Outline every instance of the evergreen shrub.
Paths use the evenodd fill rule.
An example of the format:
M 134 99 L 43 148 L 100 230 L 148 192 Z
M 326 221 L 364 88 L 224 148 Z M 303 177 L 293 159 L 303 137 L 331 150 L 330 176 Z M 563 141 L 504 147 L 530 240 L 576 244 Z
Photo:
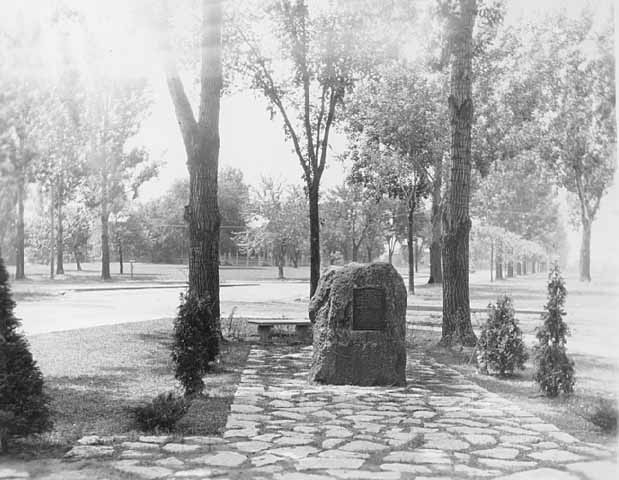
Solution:
M 496 305 L 490 304 L 487 320 L 482 329 L 478 344 L 477 355 L 479 370 L 484 373 L 496 373 L 501 376 L 511 375 L 516 368 L 524 370 L 524 364 L 528 357 L 522 337 L 522 333 L 517 321 L 511 298 L 505 294 L 497 299 Z
M 13 436 L 24 436 L 43 432 L 50 429 L 52 425 L 50 418 L 49 403 L 49 398 L 44 392 L 44 383 L 42 374 L 33 358 L 26 340 L 18 330 L 20 323 L 13 313 L 15 304 L 12 299 L 8 281 L 9 277 L 2 259 L 0 257 L 0 451 L 6 450 L 9 438 Z
M 555 397 L 562 392 L 566 394 L 572 393 L 575 381 L 574 374 L 574 361 L 567 356 L 566 349 L 566 338 L 569 334 L 569 330 L 562 317 L 566 314 L 564 307 L 567 292 L 564 280 L 561 275 L 559 267 L 555 264 L 549 273 L 548 288 L 548 301 L 544 307 L 545 311 L 542 315 L 543 325 L 535 331 L 539 343 L 535 348 L 535 358 L 537 367 L 534 378 L 546 396 Z
M 187 395 L 199 394 L 203 392 L 204 384 L 202 378 L 210 369 L 209 365 L 217 356 L 219 352 L 219 337 L 217 327 L 217 320 L 213 315 L 210 302 L 204 298 L 200 298 L 196 295 L 189 293 L 181 296 L 181 302 L 174 326 L 174 340 L 172 348 L 172 357 L 175 364 L 175 378 L 180 381 Z
M 132 413 L 137 426 L 140 430 L 147 432 L 171 432 L 178 421 L 187 411 L 190 405 L 189 401 L 182 397 L 177 396 L 174 392 L 167 392 L 159 395 L 150 402 L 134 408 Z

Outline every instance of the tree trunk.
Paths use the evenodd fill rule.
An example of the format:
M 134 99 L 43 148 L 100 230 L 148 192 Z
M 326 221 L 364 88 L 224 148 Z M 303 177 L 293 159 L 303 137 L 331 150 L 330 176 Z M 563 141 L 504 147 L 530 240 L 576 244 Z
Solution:
M 414 278 L 415 280 L 414 239 L 414 213 L 415 205 L 414 200 L 409 203 L 408 211 L 407 240 L 408 262 L 409 283 L 408 286 L 408 294 L 415 294 Z
M 418 273 L 419 258 L 421 254 L 422 247 L 419 244 L 418 238 L 415 238 L 414 242 L 415 252 L 415 273 Z
M 107 211 L 107 205 L 102 209 L 101 218 L 101 264 L 102 268 L 101 273 L 101 278 L 104 280 L 111 280 L 110 267 L 109 235 L 109 215 Z
M 475 20 L 476 0 L 460 0 L 460 11 L 452 16 L 454 29 L 450 43 L 452 47 L 451 88 L 449 103 L 451 130 L 451 170 L 448 197 L 443 222 L 443 319 L 441 345 L 450 345 L 457 343 L 472 346 L 476 345 L 476 337 L 471 325 L 469 295 L 469 234 L 471 226 L 469 215 L 471 160 L 471 130 L 473 118 L 472 87 L 472 33 Z
M 521 262 L 517 262 L 516 265 L 516 274 L 518 275 L 522 275 L 522 264 Z
M 64 248 L 63 225 L 62 207 L 64 191 L 63 186 L 62 179 L 61 179 L 58 186 L 58 214 L 57 219 L 58 223 L 57 232 L 57 238 L 56 247 L 57 251 L 56 260 L 56 274 L 60 275 L 64 275 L 64 267 L 63 262 L 64 258 Z
M 579 265 L 580 281 L 591 282 L 590 267 L 590 253 L 591 231 L 591 220 L 583 217 L 581 220 L 582 224 L 582 235 L 580 251 Z
M 122 242 L 119 238 L 118 242 L 118 246 L 119 264 L 119 272 L 121 276 L 122 274 L 123 276 L 124 272 L 123 255 Z
M 278 249 L 277 259 L 278 273 L 278 279 L 284 279 L 285 253 L 285 247 L 281 244 Z
M 54 277 L 54 189 L 52 183 L 50 190 L 50 253 L 50 278 L 53 279 Z
M 310 299 L 316 290 L 320 276 L 320 236 L 319 213 L 319 193 L 318 186 L 315 181 L 308 185 L 309 199 L 310 240 Z
M 510 278 L 514 277 L 514 274 L 513 261 L 510 260 L 507 265 L 507 277 Z
M 373 256 L 373 252 L 371 247 L 366 247 L 367 253 L 367 259 L 368 263 L 371 263 L 372 261 Z
M 524 258 L 522 264 L 522 275 L 527 275 L 528 271 L 527 264 L 527 260 L 528 259 Z
M 76 267 L 77 271 L 81 271 L 82 270 L 80 260 L 80 253 L 78 248 L 74 248 L 73 252 L 76 263 Z
M 430 246 L 430 277 L 428 281 L 429 284 L 437 283 L 439 284 L 443 282 L 442 275 L 441 240 L 442 232 L 441 205 L 442 171 L 442 159 L 440 155 L 437 155 L 437 160 L 435 163 L 435 176 L 433 186 L 432 209 L 431 219 L 432 227 L 432 238 Z
M 495 280 L 502 280 L 504 279 L 503 274 L 503 261 L 502 254 L 498 253 L 497 254 L 495 260 Z
M 494 270 L 494 242 L 495 241 L 491 240 L 490 247 L 490 282 L 492 283 L 494 280 L 493 276 Z
M 24 180 L 20 178 L 18 181 L 17 190 L 17 203 L 18 207 L 17 226 L 16 251 L 16 272 L 15 276 L 16 280 L 25 279 L 25 240 L 24 217 L 24 208 L 25 186 Z
M 356 245 L 353 239 L 352 246 L 352 262 L 358 262 L 358 257 L 359 245 Z

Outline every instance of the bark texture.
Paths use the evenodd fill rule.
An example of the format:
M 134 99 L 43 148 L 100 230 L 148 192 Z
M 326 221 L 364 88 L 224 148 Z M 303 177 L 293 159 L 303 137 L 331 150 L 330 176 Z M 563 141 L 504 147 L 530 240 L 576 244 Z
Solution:
M 220 216 L 217 199 L 218 181 L 218 163 L 220 143 L 219 128 L 220 101 L 222 85 L 221 39 L 222 19 L 222 11 L 221 0 L 202 0 L 203 12 L 201 62 L 201 90 L 198 116 L 196 120 L 171 54 L 166 60 L 166 79 L 185 146 L 190 180 L 189 203 L 185 208 L 184 217 L 189 225 L 189 294 L 205 300 L 209 303 L 213 321 L 220 337 L 219 264 L 219 244 Z
M 450 345 L 457 343 L 472 346 L 476 344 L 476 337 L 471 326 L 469 295 L 469 233 L 471 226 L 469 214 L 471 159 L 471 131 L 473 116 L 472 89 L 472 34 L 476 12 L 476 0 L 459 0 L 459 11 L 453 14 L 450 23 L 452 28 L 450 42 L 452 56 L 451 75 L 451 92 L 449 98 L 449 105 L 451 129 L 451 167 L 449 189 L 443 221 L 443 318 L 441 344 Z
M 591 282 L 590 265 L 590 256 L 591 234 L 591 221 L 583 216 L 581 220 L 582 228 L 582 236 L 580 249 L 579 268 L 579 277 L 581 281 Z
M 310 230 L 310 298 L 314 295 L 320 278 L 320 233 L 319 210 L 319 193 L 318 182 L 314 181 L 313 188 L 309 188 L 309 208 Z

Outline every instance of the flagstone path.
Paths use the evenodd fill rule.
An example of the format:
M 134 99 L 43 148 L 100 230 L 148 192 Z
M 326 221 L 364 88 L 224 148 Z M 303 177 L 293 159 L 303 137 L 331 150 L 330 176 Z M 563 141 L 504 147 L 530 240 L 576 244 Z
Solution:
M 253 347 L 234 399 L 223 437 L 186 437 L 179 441 L 167 436 L 144 436 L 133 441 L 120 437 L 85 437 L 67 455 L 67 459 L 104 461 L 106 478 L 206 478 L 300 480 L 343 479 L 448 479 L 497 478 L 513 480 L 592 480 L 617 478 L 616 452 L 596 444 L 584 443 L 506 400 L 474 384 L 452 369 L 434 362 L 420 354 L 409 358 L 406 388 L 309 385 L 306 380 L 312 348 L 274 347 L 266 349 Z M 5 475 L 0 467 L 0 478 L 29 478 Z

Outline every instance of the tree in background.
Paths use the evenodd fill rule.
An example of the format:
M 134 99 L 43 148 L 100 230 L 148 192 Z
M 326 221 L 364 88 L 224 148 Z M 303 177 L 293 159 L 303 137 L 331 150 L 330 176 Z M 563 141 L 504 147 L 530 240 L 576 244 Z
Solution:
M 136 198 L 139 186 L 157 173 L 156 165 L 149 163 L 146 151 L 139 148 L 134 148 L 127 152 L 126 147 L 127 143 L 137 132 L 149 104 L 149 100 L 143 80 L 131 80 L 106 83 L 100 78 L 99 83 L 89 100 L 89 159 L 87 165 L 89 176 L 83 190 L 89 207 L 97 210 L 101 226 L 101 277 L 105 280 L 110 280 L 110 246 L 109 225 L 110 215 L 120 212 L 129 198 Z
M 48 91 L 41 75 L 36 74 L 42 71 L 41 37 L 41 26 L 29 18 L 22 21 L 3 32 L 0 44 L 0 174 L 15 187 L 15 204 L 17 211 L 15 220 L 16 234 L 16 279 L 25 279 L 25 233 L 24 208 L 29 186 L 35 179 L 36 162 L 39 157 L 39 147 L 44 136 L 46 126 L 42 119 L 47 107 Z M 29 55 L 22 55 L 26 50 Z
M 258 250 L 264 247 L 272 252 L 275 263 L 278 268 L 278 278 L 283 279 L 286 259 L 290 258 L 296 264 L 298 260 L 298 253 L 308 234 L 308 224 L 306 212 L 306 198 L 300 188 L 292 186 L 287 188 L 281 183 L 271 178 L 263 178 L 260 187 L 256 189 L 248 213 L 252 220 L 253 225 L 248 228 L 241 241 L 245 246 L 246 250 Z
M 363 36 L 363 26 L 370 19 L 359 11 L 358 3 L 343 1 L 309 7 L 305 0 L 283 0 L 269 4 L 266 17 L 257 15 L 246 26 L 239 23 L 234 34 L 239 50 L 238 67 L 242 74 L 250 79 L 252 87 L 263 93 L 269 102 L 271 113 L 282 115 L 286 137 L 291 140 L 302 170 L 309 203 L 310 245 L 310 296 L 314 294 L 320 275 L 320 221 L 319 208 L 320 184 L 327 160 L 330 136 L 346 95 L 351 92 L 355 79 L 368 70 L 367 54 L 371 47 L 367 36 Z M 272 49 L 263 33 L 275 32 L 278 42 L 276 49 Z M 258 18 L 267 19 L 267 25 Z M 259 31 L 258 24 L 265 28 Z
M 538 62 L 535 67 L 541 72 L 542 81 L 547 80 L 546 103 L 539 113 L 543 140 L 543 153 L 555 174 L 557 183 L 576 197 L 582 235 L 579 266 L 581 281 L 590 281 L 591 226 L 597 214 L 601 200 L 611 184 L 616 170 L 615 59 L 613 48 L 613 23 L 607 19 L 601 27 L 595 26 L 593 13 L 585 9 L 578 19 L 571 20 L 563 17 L 553 20 L 551 29 L 547 27 L 542 37 L 549 48 L 537 52 Z M 610 12 L 607 18 L 613 18 Z
M 219 174 L 218 197 L 218 201 L 222 222 L 220 234 L 220 250 L 221 254 L 231 254 L 237 252 L 237 246 L 234 239 L 237 234 L 245 229 L 246 225 L 246 216 L 249 200 L 249 188 L 244 180 L 242 171 L 238 169 L 229 167 L 224 167 Z
M 361 83 L 356 90 L 347 108 L 349 136 L 354 144 L 350 155 L 352 163 L 351 179 L 362 183 L 383 195 L 401 199 L 407 205 L 408 223 L 407 238 L 409 269 L 409 292 L 414 294 L 414 273 L 415 263 L 414 240 L 415 236 L 414 215 L 419 206 L 419 200 L 429 194 L 435 181 L 439 188 L 439 193 L 434 194 L 434 200 L 440 204 L 440 181 L 442 158 L 445 151 L 445 113 L 440 101 L 441 86 L 440 75 L 435 75 L 421 67 L 409 65 L 405 62 L 393 62 L 380 68 L 380 76 Z M 436 232 L 437 240 L 440 244 L 440 232 Z M 440 263 L 440 258 L 434 256 L 434 261 Z

